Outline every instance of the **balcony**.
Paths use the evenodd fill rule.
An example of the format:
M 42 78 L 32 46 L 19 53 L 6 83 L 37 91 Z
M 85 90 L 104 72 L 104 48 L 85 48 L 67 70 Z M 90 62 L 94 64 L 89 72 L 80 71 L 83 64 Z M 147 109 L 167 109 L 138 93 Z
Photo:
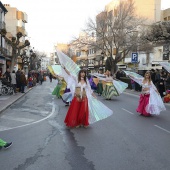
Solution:
M 6 26 L 5 22 L 0 22 L 0 30 L 3 29 L 7 28 L 6 27 Z
M 12 55 L 11 51 L 3 47 L 1 47 L 3 51 L 3 53 L 4 53 L 9 57 L 13 56 Z M 0 51 L 0 53 L 1 53 L 1 52 Z
M 28 19 L 27 18 L 27 14 L 21 11 L 17 11 L 17 19 L 20 20 L 21 20 L 25 23 L 29 22 L 27 21 Z
M 18 34 L 18 32 L 21 32 L 25 37 L 26 32 L 24 27 L 20 27 L 18 25 L 16 29 Z

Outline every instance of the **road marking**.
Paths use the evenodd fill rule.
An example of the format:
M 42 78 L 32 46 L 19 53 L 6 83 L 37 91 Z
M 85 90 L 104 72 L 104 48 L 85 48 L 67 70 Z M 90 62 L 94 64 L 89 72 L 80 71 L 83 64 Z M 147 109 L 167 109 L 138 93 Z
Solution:
M 7 116 L 5 115 L 1 117 L 1 118 L 14 121 L 18 121 L 27 123 L 35 121 L 33 120 L 35 119 L 23 118 L 18 118 L 10 116 Z
M 121 109 L 133 115 L 134 113 L 131 112 L 123 108 Z
M 48 111 L 44 111 L 38 110 L 24 109 L 20 109 L 18 110 L 24 111 L 22 112 L 27 112 L 31 113 L 29 112 L 34 113 L 39 113 L 48 114 L 50 112 Z M 14 109 L 12 110 L 16 110 L 19 111 L 17 110 L 19 109 Z
M 8 129 L 10 127 L 0 126 L 0 131 L 4 131 Z
M 55 110 L 55 105 L 53 101 L 52 106 L 52 110 L 50 114 L 46 117 L 37 121 L 23 125 L 10 128 L 5 128 L 7 129 L 3 130 L 0 129 L 0 131 L 6 131 L 20 128 L 28 126 L 39 123 L 49 118 L 54 114 Z
M 156 127 L 170 134 L 170 131 L 167 130 L 157 125 L 153 125 Z

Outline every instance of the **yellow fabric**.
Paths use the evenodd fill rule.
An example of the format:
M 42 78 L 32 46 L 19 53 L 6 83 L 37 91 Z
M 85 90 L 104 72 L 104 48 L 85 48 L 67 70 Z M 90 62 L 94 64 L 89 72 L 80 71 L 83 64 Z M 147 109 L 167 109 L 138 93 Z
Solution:
M 114 84 L 111 82 L 106 82 L 106 85 L 111 86 Z
M 65 90 L 67 86 L 67 84 L 64 79 L 62 79 L 62 83 L 60 91 L 60 95 L 62 96 L 63 95 Z
M 48 66 L 48 68 L 50 72 L 53 76 L 56 76 L 52 67 L 50 66 Z
M 93 78 L 93 81 L 96 85 L 96 87 L 99 82 L 99 79 L 97 78 Z

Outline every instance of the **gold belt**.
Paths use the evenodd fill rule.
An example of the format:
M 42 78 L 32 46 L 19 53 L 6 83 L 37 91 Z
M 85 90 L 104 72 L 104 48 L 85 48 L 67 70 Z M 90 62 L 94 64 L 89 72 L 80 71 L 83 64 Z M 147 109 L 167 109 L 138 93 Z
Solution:
M 82 96 L 82 98 L 86 97 L 86 92 L 84 88 L 83 87 L 83 91 L 81 93 L 81 88 L 80 87 L 76 87 L 75 92 L 75 96 L 79 98 L 81 98 Z
M 114 84 L 111 82 L 107 82 L 106 85 L 111 86 Z

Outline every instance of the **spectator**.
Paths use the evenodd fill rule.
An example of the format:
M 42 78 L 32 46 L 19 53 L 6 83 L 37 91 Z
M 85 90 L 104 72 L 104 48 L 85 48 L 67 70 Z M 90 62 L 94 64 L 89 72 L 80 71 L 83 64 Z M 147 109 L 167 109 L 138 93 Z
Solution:
M 50 82 L 52 82 L 52 74 L 51 73 L 49 74 Z
M 158 83 L 160 80 L 160 73 L 158 69 L 156 69 L 155 79 L 155 83 L 158 89 Z
M 21 79 L 20 81 L 21 72 L 19 68 L 16 73 L 16 88 L 17 86 L 19 93 L 21 90 Z
M 157 83 L 158 87 L 158 91 L 159 91 L 161 97 L 164 97 L 165 87 L 165 82 L 164 84 L 165 78 L 163 77 L 163 73 L 160 73 L 160 78 L 158 82 Z
M 16 74 L 14 69 L 11 74 L 11 82 L 15 95 L 16 93 Z
M 33 78 L 30 76 L 28 79 L 28 85 L 30 89 L 33 85 Z
M 116 74 L 116 79 L 120 80 L 121 74 L 119 70 L 118 70 Z
M 152 69 L 151 72 L 151 79 L 153 83 L 154 84 L 155 84 L 155 80 L 156 74 L 154 69 Z
M 39 78 L 38 76 L 39 82 L 42 86 L 43 78 L 42 73 L 39 73 Z
M 11 83 L 11 76 L 9 68 L 8 68 L 4 74 L 4 75 L 7 80 L 7 81 Z
M 132 91 L 135 91 L 135 81 L 131 79 L 131 81 Z
M 37 80 L 36 76 L 34 74 L 33 79 L 33 86 L 36 86 Z
M 25 76 L 24 71 L 21 71 L 20 81 L 21 83 L 21 93 L 25 93 L 24 91 L 25 89 L 26 84 L 27 85 L 26 81 L 26 77 Z

